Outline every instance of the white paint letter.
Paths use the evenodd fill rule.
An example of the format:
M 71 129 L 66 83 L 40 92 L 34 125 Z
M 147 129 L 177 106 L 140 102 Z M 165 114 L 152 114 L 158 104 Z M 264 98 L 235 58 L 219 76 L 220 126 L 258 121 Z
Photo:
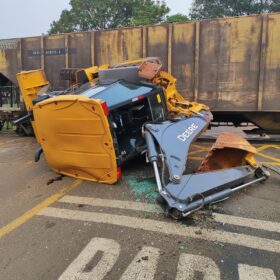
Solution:
M 59 280 L 99 280 L 103 279 L 108 272 L 109 272 L 117 260 L 120 252 L 120 245 L 116 241 L 108 239 L 100 238 L 93 238 L 83 250 L 79 255 L 68 267 L 60 277 Z M 89 271 L 85 271 L 87 266 L 96 254 L 99 251 L 103 252 L 101 258 L 95 266 Z
M 221 279 L 220 276 L 220 271 L 218 267 L 215 262 L 211 259 L 203 256 L 188 254 L 181 254 L 179 260 L 178 264 L 176 280 L 179 280 L 194 279 L 195 275 L 195 271 L 200 272 L 203 274 L 203 279 L 206 280 L 217 280 Z
M 139 253 L 136 256 L 123 274 L 120 280 L 132 280 L 153 279 L 155 274 L 159 258 L 159 249 L 151 247 L 143 247 Z
M 259 267 L 247 265 L 245 264 L 240 264 L 238 265 L 239 279 L 242 280 L 257 280 L 255 279 L 262 280 L 276 280 L 276 277 L 273 271 L 273 270 L 266 268 Z

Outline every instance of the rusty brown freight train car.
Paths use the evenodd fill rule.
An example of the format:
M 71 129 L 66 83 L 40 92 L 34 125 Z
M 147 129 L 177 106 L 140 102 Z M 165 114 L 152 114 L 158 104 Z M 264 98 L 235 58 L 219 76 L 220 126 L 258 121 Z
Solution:
M 16 84 L 15 74 L 21 70 L 28 70 L 40 68 L 45 69 L 46 75 L 54 88 L 63 88 L 67 85 L 59 77 L 60 68 L 71 67 L 87 67 L 92 65 L 111 64 L 128 59 L 134 59 L 147 56 L 158 56 L 162 58 L 165 68 L 178 78 L 178 88 L 183 95 L 191 100 L 195 100 L 209 105 L 218 121 L 233 121 L 237 123 L 249 120 L 267 130 L 280 130 L 280 14 L 270 14 L 208 20 L 176 24 L 148 26 L 104 31 L 93 31 L 87 32 L 4 40 L 0 40 L 0 81 L 6 78 Z

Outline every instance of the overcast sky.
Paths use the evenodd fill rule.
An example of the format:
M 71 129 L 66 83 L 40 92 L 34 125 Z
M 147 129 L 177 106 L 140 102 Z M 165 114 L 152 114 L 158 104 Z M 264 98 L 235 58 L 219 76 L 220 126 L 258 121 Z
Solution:
M 0 0 L 0 39 L 35 36 L 43 33 L 46 34 L 49 29 L 51 22 L 58 19 L 62 10 L 69 7 L 69 0 Z M 188 13 L 192 0 L 166 0 L 167 5 L 171 8 L 171 14 L 179 13 L 186 14 Z

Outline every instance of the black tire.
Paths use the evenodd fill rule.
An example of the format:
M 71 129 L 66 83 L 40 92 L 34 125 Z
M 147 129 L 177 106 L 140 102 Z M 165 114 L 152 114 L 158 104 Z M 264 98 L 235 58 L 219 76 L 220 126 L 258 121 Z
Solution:
M 23 122 L 18 125 L 17 126 L 15 132 L 18 134 L 16 135 L 23 136 L 34 136 L 34 133 L 32 125 L 30 121 L 25 121 L 27 122 Z

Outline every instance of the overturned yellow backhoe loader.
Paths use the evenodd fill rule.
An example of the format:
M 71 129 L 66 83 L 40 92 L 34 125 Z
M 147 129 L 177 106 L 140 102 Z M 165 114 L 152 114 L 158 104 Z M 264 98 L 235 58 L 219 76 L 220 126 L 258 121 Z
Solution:
M 167 214 L 177 219 L 183 217 L 207 204 L 227 198 L 234 192 L 260 181 L 264 181 L 268 176 L 254 159 L 255 148 L 240 136 L 228 133 L 221 134 L 195 174 L 185 174 L 185 167 L 190 146 L 208 127 L 212 119 L 212 115 L 207 106 L 186 100 L 176 90 L 176 79 L 162 69 L 162 62 L 157 58 L 147 58 L 138 60 L 125 62 L 111 66 L 93 67 L 86 69 L 62 69 L 62 76 L 76 85 L 65 91 L 51 92 L 46 91 L 48 83 L 42 70 L 22 72 L 17 75 L 22 94 L 29 113 L 27 117 L 31 118 L 36 138 L 42 147 L 35 153 L 36 162 L 43 152 L 50 167 L 56 172 L 81 179 L 111 184 L 115 183 L 120 177 L 123 163 L 140 154 L 147 152 L 148 158 L 154 169 L 155 179 Z

